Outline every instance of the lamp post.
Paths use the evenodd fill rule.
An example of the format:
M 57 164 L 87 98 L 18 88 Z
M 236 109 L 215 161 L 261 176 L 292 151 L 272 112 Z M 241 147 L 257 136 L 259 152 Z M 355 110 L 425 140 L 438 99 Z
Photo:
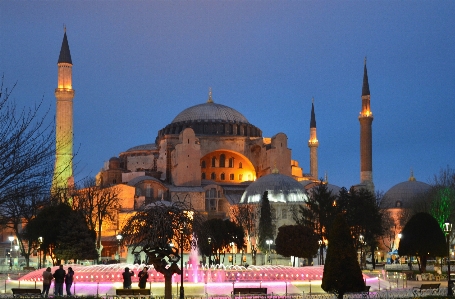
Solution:
M 319 262 L 318 260 L 319 265 L 322 265 L 323 263 L 323 249 L 322 244 L 323 246 L 323 242 L 322 240 L 318 240 L 319 250 Z
M 184 276 L 183 267 L 183 253 L 184 239 L 183 234 L 184 236 L 183 226 L 181 226 L 180 231 L 180 244 L 181 260 L 180 258 L 181 266 L 181 276 L 180 295 L 180 299 L 184 299 L 184 292 L 183 281 L 184 281 L 183 274 Z
M 11 234 L 8 238 L 11 244 L 10 254 L 9 259 L 10 257 L 10 270 L 12 267 L 12 256 L 13 246 L 14 236 L 12 235 Z
M 19 245 L 15 245 L 14 248 L 16 252 L 16 258 L 20 257 L 18 255 Z
M 118 244 L 118 252 L 117 254 L 118 258 L 118 262 L 120 262 L 121 252 L 121 241 L 123 238 L 124 237 L 120 234 L 117 234 L 116 237 Z
M 43 242 L 43 237 L 38 237 L 38 254 L 39 262 L 38 266 L 40 270 L 41 268 L 41 246 Z
M 211 243 L 211 239 L 209 236 L 208 240 L 209 248 L 209 269 L 211 266 L 211 256 L 212 250 Z
M 448 268 L 447 272 L 448 276 L 448 285 L 447 296 L 453 296 L 452 284 L 450 274 L 451 276 L 450 267 L 451 267 L 450 262 L 450 235 L 452 231 L 452 225 L 447 219 L 444 224 L 444 232 L 446 235 L 447 244 L 448 264 Z
M 364 236 L 362 235 L 359 236 L 360 248 L 360 266 L 362 270 L 363 268 L 363 250 Z
M 234 265 L 234 242 L 232 242 L 230 243 L 231 249 L 231 264 Z
M 268 246 L 268 252 L 269 254 L 268 259 L 270 265 L 271 263 L 271 252 L 270 247 L 272 243 L 273 245 L 273 240 L 269 239 L 265 241 L 267 242 L 266 243 Z

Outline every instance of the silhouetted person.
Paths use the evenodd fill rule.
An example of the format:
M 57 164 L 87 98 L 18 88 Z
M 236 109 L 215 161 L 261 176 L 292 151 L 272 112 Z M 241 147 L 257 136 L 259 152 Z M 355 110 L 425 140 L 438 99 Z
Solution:
M 68 272 L 65 276 L 65 278 L 64 280 L 66 288 L 66 292 L 67 296 L 71 296 L 71 288 L 73 281 L 74 276 L 74 272 L 71 267 L 68 268 Z
M 124 272 L 122 273 L 123 279 L 123 288 L 126 289 L 131 289 L 132 282 L 131 277 L 135 276 L 134 275 L 134 272 L 132 271 L 127 267 L 126 267 Z
M 51 268 L 49 267 L 43 272 L 42 277 L 43 275 L 43 289 L 42 294 L 44 297 L 48 297 L 49 292 L 51 283 L 53 279 L 53 275 L 51 272 Z
M 139 288 L 141 289 L 145 289 L 146 287 L 146 283 L 149 276 L 148 271 L 147 273 L 148 268 L 146 267 L 144 267 L 142 271 L 138 273 L 139 279 Z
M 63 265 L 60 265 L 58 269 L 54 272 L 53 276 L 55 280 L 54 285 L 55 283 L 55 295 L 59 296 L 63 296 L 63 286 L 64 280 L 66 273 L 64 269 L 63 270 Z

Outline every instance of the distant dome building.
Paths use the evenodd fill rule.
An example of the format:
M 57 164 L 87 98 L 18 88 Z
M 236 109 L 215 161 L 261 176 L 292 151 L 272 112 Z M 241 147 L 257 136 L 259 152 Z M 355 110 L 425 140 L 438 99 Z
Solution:
M 424 194 L 430 191 L 431 187 L 429 184 L 422 182 L 416 180 L 412 173 L 409 180 L 404 182 L 399 183 L 390 188 L 384 195 L 383 199 L 381 203 L 381 208 L 386 209 L 399 208 L 403 208 L 407 209 L 412 206 L 412 202 L 415 198 Z
M 399 241 L 400 241 L 398 235 L 402 230 L 401 223 L 401 219 L 404 211 L 411 208 L 414 200 L 420 196 L 424 195 L 432 189 L 430 185 L 416 180 L 412 171 L 410 177 L 407 181 L 396 184 L 385 193 L 380 205 L 380 209 L 388 210 L 394 221 L 394 227 L 395 239 L 391 241 L 390 246 L 392 251 L 398 249 Z
M 291 177 L 281 174 L 275 169 L 273 173 L 262 177 L 248 186 L 242 196 L 239 204 L 260 204 L 264 193 L 266 190 L 268 193 L 268 197 L 272 211 L 272 217 L 275 221 L 275 235 L 276 237 L 278 228 L 284 225 L 291 225 L 295 223 L 292 217 L 292 210 L 297 208 L 307 202 L 308 198 L 304 188 L 301 184 Z
M 242 196 L 240 203 L 253 204 L 260 202 L 265 191 L 268 191 L 268 198 L 270 203 L 301 204 L 307 201 L 308 197 L 302 185 L 291 177 L 276 172 L 262 177 L 248 186 Z

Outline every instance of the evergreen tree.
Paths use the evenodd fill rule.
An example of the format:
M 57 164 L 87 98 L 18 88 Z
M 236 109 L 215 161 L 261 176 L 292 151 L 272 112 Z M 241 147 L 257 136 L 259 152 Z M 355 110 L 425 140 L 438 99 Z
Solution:
M 321 287 L 324 291 L 335 294 L 340 299 L 342 299 L 344 294 L 348 292 L 359 292 L 365 290 L 365 285 L 359 263 L 357 261 L 357 253 L 353 243 L 349 227 L 342 214 L 338 214 L 335 219 L 328 238 L 328 246 L 326 260 L 324 267 L 322 283 Z
M 280 227 L 279 227 L 277 236 L 276 241 L 276 249 L 277 253 L 285 257 L 289 257 L 291 256 L 305 258 L 311 260 L 313 256 L 317 253 L 318 245 L 318 237 L 315 233 L 313 229 L 309 227 L 301 225 L 285 225 Z
M 268 191 L 265 191 L 262 198 L 261 205 L 259 224 L 259 229 L 258 242 L 257 246 L 264 252 L 268 249 L 268 245 L 266 244 L 266 240 L 271 239 L 269 240 L 274 240 L 274 227 L 273 229 L 271 210 L 270 203 L 268 197 Z
M 402 236 L 400 240 L 398 251 L 399 255 L 415 256 L 419 257 L 418 261 L 420 262 L 420 272 L 426 272 L 426 264 L 428 256 L 446 256 L 447 250 L 446 240 L 444 234 L 435 218 L 429 214 L 421 212 L 414 215 L 406 224 L 402 231 Z

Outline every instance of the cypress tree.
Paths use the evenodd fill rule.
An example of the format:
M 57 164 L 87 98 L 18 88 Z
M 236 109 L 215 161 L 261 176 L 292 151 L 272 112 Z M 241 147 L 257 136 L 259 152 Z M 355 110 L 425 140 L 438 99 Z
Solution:
M 340 299 L 342 299 L 344 294 L 348 292 L 360 292 L 365 290 L 365 285 L 359 263 L 357 260 L 357 253 L 355 249 L 348 225 L 342 214 L 338 214 L 335 219 L 329 235 L 326 261 L 324 267 L 322 283 L 321 288 L 328 293 L 333 293 Z
M 262 198 L 261 203 L 260 217 L 259 222 L 259 226 L 258 245 L 261 250 L 265 252 L 269 248 L 265 241 L 269 239 L 273 240 L 274 235 L 274 231 L 272 221 L 271 209 L 270 204 L 268 197 L 268 191 L 265 191 Z

